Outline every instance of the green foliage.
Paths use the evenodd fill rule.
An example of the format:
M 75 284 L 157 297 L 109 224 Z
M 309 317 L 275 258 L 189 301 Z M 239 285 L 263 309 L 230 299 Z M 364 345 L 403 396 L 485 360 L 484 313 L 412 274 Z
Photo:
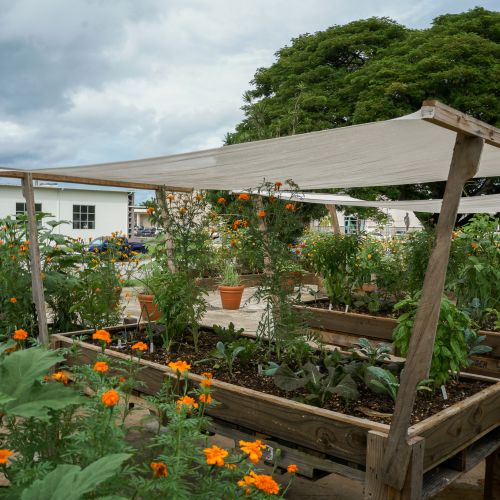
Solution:
M 385 360 L 390 358 L 391 347 L 389 345 L 382 342 L 375 345 L 372 345 L 368 339 L 364 338 L 360 338 L 356 344 L 354 349 L 352 349 L 353 356 L 356 360 L 358 351 L 362 357 L 366 358 L 369 364 L 372 365 L 383 362 Z
M 100 484 L 114 477 L 121 468 L 124 462 L 130 458 L 132 454 L 114 454 L 105 456 L 91 464 L 82 470 L 79 466 L 75 465 L 63 464 L 59 465 L 42 479 L 36 481 L 28 488 L 23 491 L 21 500 L 45 500 L 49 498 L 52 500 L 78 500 L 84 497 L 88 493 L 95 491 Z
M 307 393 L 304 399 L 308 402 L 322 406 L 332 394 L 337 394 L 347 402 L 358 399 L 359 395 L 356 383 L 350 375 L 344 371 L 340 365 L 333 367 L 328 367 L 327 372 L 320 372 L 317 366 L 310 362 L 306 362 L 299 371 L 295 372 L 285 364 L 281 365 L 274 374 L 274 380 L 277 386 L 286 391 L 293 391 L 299 389 L 304 389 Z
M 472 322 L 469 316 L 460 310 L 447 298 L 443 297 L 441 301 L 441 306 L 434 347 L 430 372 L 430 378 L 434 380 L 434 385 L 438 387 L 446 383 L 452 375 L 458 375 L 461 369 L 468 366 L 468 348 L 465 337 L 466 331 L 471 329 Z M 414 297 L 400 301 L 394 309 L 404 312 L 398 319 L 398 325 L 393 333 L 394 346 L 398 348 L 403 356 L 407 354 L 416 314 L 421 295 L 417 293 Z
M 241 280 L 240 276 L 237 271 L 234 264 L 230 261 L 225 261 L 222 267 L 222 271 L 219 280 L 219 284 L 223 286 L 238 286 L 241 284 Z
M 49 419 L 51 410 L 59 410 L 82 402 L 81 398 L 73 391 L 61 384 L 50 384 L 42 382 L 42 378 L 48 370 L 65 359 L 55 351 L 47 351 L 40 348 L 18 350 L 10 354 L 0 357 L 0 412 L 9 416 L 15 416 L 27 418 L 34 417 L 44 421 Z
M 221 338 L 224 343 L 228 343 L 239 339 L 244 331 L 244 328 L 237 329 L 232 321 L 226 327 L 218 325 L 213 325 L 213 330 L 216 335 Z
M 233 367 L 235 362 L 239 356 L 247 348 L 243 345 L 239 345 L 236 343 L 225 344 L 220 341 L 216 343 L 216 347 L 214 351 L 212 351 L 212 355 L 218 362 L 218 366 L 222 365 L 227 367 L 229 374 L 232 379 L 233 376 Z
M 226 144 L 232 144 L 394 118 L 419 110 L 424 99 L 436 99 L 494 125 L 500 125 L 500 104 L 495 83 L 498 79 L 500 54 L 497 29 L 500 13 L 477 7 L 464 13 L 443 15 L 436 18 L 432 27 L 422 30 L 409 29 L 387 18 L 371 18 L 334 26 L 312 34 L 305 34 L 292 39 L 291 44 L 276 51 L 277 59 L 269 68 L 258 68 L 252 81 L 253 88 L 245 93 L 243 109 L 245 116 L 234 132 L 226 135 Z M 373 195 L 383 194 L 393 199 L 443 198 L 444 182 L 386 188 L 358 188 L 347 193 L 366 199 L 373 199 Z M 498 192 L 498 179 L 470 181 L 465 189 L 468 195 Z
M 352 303 L 352 289 L 356 280 L 354 271 L 357 264 L 357 258 L 361 243 L 360 236 L 356 234 L 350 235 L 324 234 L 326 235 L 319 235 L 313 239 L 306 255 L 310 255 L 309 260 L 315 271 L 322 275 L 324 279 L 324 283 L 330 302 L 335 305 L 343 305 Z

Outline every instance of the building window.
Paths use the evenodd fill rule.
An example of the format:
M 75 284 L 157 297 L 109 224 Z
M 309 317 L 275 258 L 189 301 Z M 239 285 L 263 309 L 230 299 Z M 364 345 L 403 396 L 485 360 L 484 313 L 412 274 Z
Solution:
M 95 229 L 95 206 L 87 205 L 73 205 L 73 229 Z
M 25 202 L 16 202 L 16 218 L 20 215 L 26 215 L 27 213 L 27 207 Z M 37 213 L 41 213 L 42 211 L 42 204 L 40 203 L 35 203 L 35 212 Z
M 344 222 L 345 234 L 354 234 L 357 232 L 357 228 L 358 220 L 356 216 L 344 216 Z

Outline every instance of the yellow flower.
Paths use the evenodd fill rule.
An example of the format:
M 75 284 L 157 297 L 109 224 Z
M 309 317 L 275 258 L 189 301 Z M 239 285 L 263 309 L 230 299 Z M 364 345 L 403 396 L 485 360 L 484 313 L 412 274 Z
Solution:
M 13 337 L 14 340 L 23 341 L 21 340 L 26 340 L 28 336 L 28 333 L 23 329 L 17 329 L 19 330 L 15 330 Z
M 147 344 L 141 341 L 139 341 L 132 346 L 131 349 L 141 351 L 146 351 L 148 348 Z
M 118 392 L 114 390 L 110 390 L 102 394 L 101 399 L 102 403 L 108 407 L 112 407 L 118 404 L 120 398 Z
M 93 340 L 99 340 L 106 343 L 111 343 L 111 337 L 108 331 L 101 329 L 95 331 L 92 337 Z
M 4 465 L 8 463 L 9 458 L 13 453 L 14 452 L 8 449 L 0 449 L 0 465 Z
M 259 461 L 262 455 L 262 451 L 267 447 L 263 444 L 261 440 L 257 440 L 254 442 L 248 442 L 241 440 L 239 443 L 241 451 L 247 454 L 250 461 L 255 464 Z
M 93 369 L 94 371 L 103 373 L 108 371 L 109 369 L 108 363 L 103 361 L 97 361 L 94 365 Z
M 213 444 L 211 448 L 205 448 L 204 451 L 206 458 L 206 463 L 209 465 L 215 465 L 219 467 L 224 466 L 224 460 L 229 454 L 227 451 Z
M 196 403 L 195 399 L 189 396 L 184 396 L 176 401 L 177 411 L 180 411 L 183 406 L 185 406 L 190 413 L 193 408 L 195 409 L 199 407 L 198 403 Z
M 154 478 L 155 477 L 167 477 L 168 473 L 167 467 L 165 463 L 163 462 L 151 462 L 150 466 L 153 471 Z
M 59 371 L 52 374 L 51 378 L 56 381 L 63 383 L 65 385 L 67 385 L 69 381 L 69 380 L 65 373 L 61 371 Z
M 191 368 L 190 364 L 184 361 L 180 360 L 179 360 L 175 362 L 170 362 L 168 363 L 168 367 L 182 374 L 186 371 L 187 371 Z

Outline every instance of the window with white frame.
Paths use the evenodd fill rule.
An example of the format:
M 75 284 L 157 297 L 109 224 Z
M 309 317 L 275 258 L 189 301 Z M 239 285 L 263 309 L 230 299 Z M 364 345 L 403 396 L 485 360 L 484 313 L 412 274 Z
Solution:
M 95 205 L 73 205 L 73 229 L 95 229 Z

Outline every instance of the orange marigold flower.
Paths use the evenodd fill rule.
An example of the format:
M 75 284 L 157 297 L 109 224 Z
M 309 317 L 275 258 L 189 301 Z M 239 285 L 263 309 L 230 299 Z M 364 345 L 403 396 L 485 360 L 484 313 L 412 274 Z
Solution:
M 227 463 L 226 462 L 225 467 L 232 470 L 236 468 L 236 464 L 234 463 Z
M 184 207 L 180 207 L 182 208 L 179 208 L 179 213 L 182 215 L 186 214 L 188 211 L 188 209 Z
M 279 182 L 275 182 L 275 189 L 279 190 L 280 188 L 283 184 L 284 183 L 277 181 Z
M 108 371 L 109 370 L 109 366 L 107 362 L 101 361 L 97 361 L 94 365 L 93 369 L 94 371 L 103 373 Z
M 201 393 L 199 397 L 199 401 L 204 404 L 208 405 L 212 403 L 213 399 L 211 395 L 209 394 L 205 394 Z
M 126 382 L 126 378 L 122 376 L 122 377 L 119 378 L 119 383 L 124 383 Z
M 14 452 L 8 449 L 0 449 L 0 465 L 4 465 L 8 463 L 9 458 L 13 453 Z
M 111 337 L 108 331 L 102 329 L 98 329 L 92 336 L 92 340 L 99 340 L 106 343 L 111 343 Z
M 255 475 L 254 479 L 254 486 L 258 489 L 264 492 L 269 495 L 277 495 L 280 488 L 278 484 L 270 475 L 266 475 L 262 474 L 263 475 Z
M 242 225 L 243 221 L 239 219 L 236 219 L 233 223 L 233 229 L 237 230 L 239 226 Z
M 266 212 L 264 210 L 260 210 L 259 212 L 258 210 L 258 217 L 262 219 L 266 217 Z
M 147 344 L 141 341 L 140 341 L 136 343 L 131 347 L 134 350 L 142 351 L 146 351 L 148 348 Z
M 224 459 L 230 454 L 226 450 L 219 447 L 213 444 L 212 447 L 203 449 L 206 457 L 206 463 L 209 465 L 215 465 L 220 467 L 224 466 Z
M 16 329 L 13 335 L 13 339 L 16 340 L 20 341 L 24 340 L 28 338 L 28 332 L 23 329 Z
M 237 245 L 238 241 L 239 240 L 235 240 L 233 238 L 230 242 L 230 245 L 234 247 L 235 246 Z
M 295 464 L 290 464 L 289 466 L 288 464 L 287 471 L 289 473 L 294 474 L 298 472 L 298 466 Z
M 154 478 L 155 477 L 167 477 L 168 473 L 167 467 L 165 463 L 163 462 L 151 462 L 150 466 L 153 471 Z
M 13 297 L 9 299 L 10 302 L 14 304 L 17 303 L 17 298 Z
M 209 372 L 205 372 L 201 373 L 201 376 L 207 379 L 211 379 L 213 378 L 213 374 Z
M 147 213 L 150 215 L 152 215 L 154 213 L 155 209 L 154 207 L 148 207 L 147 209 Z
M 168 367 L 180 373 L 181 374 L 187 371 L 191 368 L 190 364 L 182 360 L 179 360 L 175 362 L 170 362 L 168 363 Z
M 202 195 L 198 194 L 196 197 L 197 202 L 198 201 L 202 201 L 204 199 Z
M 248 201 L 250 199 L 250 195 L 246 193 L 242 193 L 238 196 L 238 200 L 243 201 Z
M 181 411 L 180 410 L 184 405 L 187 409 L 189 413 L 193 408 L 195 409 L 199 407 L 198 403 L 196 403 L 195 399 L 189 396 L 183 396 L 183 397 L 179 399 L 176 401 L 177 411 Z
M 241 451 L 247 454 L 250 461 L 255 464 L 259 461 L 262 455 L 262 451 L 267 447 L 263 444 L 261 440 L 257 440 L 253 442 L 248 442 L 241 440 L 239 443 Z
M 204 379 L 200 381 L 200 385 L 207 388 L 211 386 L 212 384 L 212 379 L 210 378 L 204 378 Z
M 473 250 L 474 248 L 474 250 L 478 248 L 478 244 L 474 243 L 470 243 L 472 244 L 470 245 Z
M 289 203 L 285 205 L 285 209 L 292 211 L 295 209 L 295 205 L 291 203 Z
M 296 254 L 299 255 L 300 255 L 301 251 L 299 248 L 296 248 L 295 251 Z
M 51 378 L 56 381 L 63 383 L 65 385 L 67 385 L 69 381 L 69 380 L 65 373 L 61 371 L 59 371 L 52 374 Z
M 167 197 L 167 198 L 169 201 L 170 202 L 174 201 L 175 199 L 175 195 L 173 194 L 169 194 Z
M 109 390 L 101 395 L 101 400 L 103 404 L 109 407 L 113 407 L 118 404 L 120 397 L 117 391 L 112 389 L 113 390 Z
M 219 197 L 217 201 L 218 204 L 222 204 L 221 205 L 226 203 L 226 199 L 222 197 Z

